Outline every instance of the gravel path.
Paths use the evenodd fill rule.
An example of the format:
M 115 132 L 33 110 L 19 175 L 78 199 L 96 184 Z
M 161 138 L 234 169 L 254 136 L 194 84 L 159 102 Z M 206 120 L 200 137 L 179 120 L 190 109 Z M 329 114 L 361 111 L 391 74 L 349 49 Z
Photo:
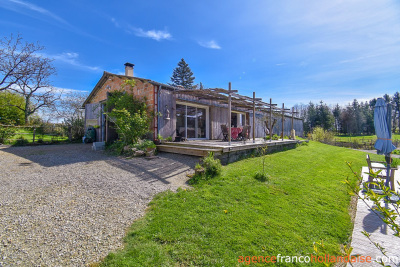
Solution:
M 84 266 L 98 261 L 109 253 L 121 247 L 125 232 L 135 219 L 143 215 L 147 205 L 154 195 L 165 190 L 175 190 L 186 185 L 186 173 L 192 170 L 199 158 L 170 154 L 160 154 L 158 158 L 150 160 L 143 158 L 128 159 L 110 156 L 102 152 L 92 151 L 90 145 L 75 144 L 31 147 L 0 147 L 0 266 Z

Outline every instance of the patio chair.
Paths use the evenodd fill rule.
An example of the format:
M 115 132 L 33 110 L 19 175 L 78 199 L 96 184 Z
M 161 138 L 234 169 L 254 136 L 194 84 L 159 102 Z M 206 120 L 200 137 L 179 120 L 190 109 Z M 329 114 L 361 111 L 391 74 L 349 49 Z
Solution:
M 385 166 L 386 162 L 378 161 L 371 161 L 371 160 L 368 154 L 367 153 L 366 159 L 369 171 L 369 172 L 373 171 L 376 172 L 380 170 L 382 171 L 377 175 L 377 179 L 381 179 L 385 180 L 387 176 L 386 177 L 386 173 L 387 167 Z M 390 184 L 391 190 L 394 190 L 394 173 L 397 168 L 391 168 L 390 171 Z M 375 178 L 370 175 L 368 175 L 368 183 L 375 182 L 374 181 Z M 369 184 L 368 184 L 370 189 L 375 189 L 375 185 Z
M 223 140 L 221 141 L 228 141 L 228 134 L 229 136 L 228 131 L 228 127 L 226 125 L 222 124 L 221 125 L 221 129 L 223 136 Z
M 248 126 L 244 126 L 241 133 L 239 133 L 239 137 L 238 139 L 245 141 L 248 139 L 251 139 L 249 138 L 251 126 L 247 125 Z

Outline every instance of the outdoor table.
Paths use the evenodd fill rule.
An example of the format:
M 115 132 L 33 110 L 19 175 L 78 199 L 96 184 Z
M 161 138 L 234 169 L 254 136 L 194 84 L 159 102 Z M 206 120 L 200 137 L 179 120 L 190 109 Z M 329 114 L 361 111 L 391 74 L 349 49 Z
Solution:
M 242 131 L 242 128 L 236 127 L 232 127 L 231 130 L 231 138 L 235 140 L 236 139 L 238 138 L 239 133 L 243 132 Z

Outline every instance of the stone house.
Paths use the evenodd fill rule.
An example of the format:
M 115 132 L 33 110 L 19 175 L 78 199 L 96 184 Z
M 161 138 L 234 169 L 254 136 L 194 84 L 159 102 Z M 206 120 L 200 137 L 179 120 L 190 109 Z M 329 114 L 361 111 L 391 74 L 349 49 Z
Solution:
M 112 124 L 102 112 L 108 94 L 121 88 L 121 84 L 126 80 L 133 79 L 137 82 L 133 89 L 133 94 L 140 98 L 145 97 L 148 108 L 158 114 L 154 119 L 150 127 L 151 136 L 148 138 L 155 139 L 159 133 L 164 138 L 170 137 L 174 140 L 177 135 L 191 140 L 202 139 L 223 139 L 221 125 L 228 125 L 229 115 L 229 109 L 226 94 L 227 90 L 221 89 L 188 90 L 157 82 L 149 79 L 134 77 L 134 64 L 125 63 L 125 75 L 121 75 L 105 72 L 83 104 L 85 111 L 85 127 L 95 126 L 97 133 L 97 141 L 109 141 L 118 138 Z M 253 132 L 255 137 L 265 137 L 265 113 L 268 109 L 267 104 L 259 102 L 254 117 L 249 97 L 233 94 L 231 109 L 231 127 L 242 127 L 246 125 L 254 125 L 251 130 L 251 137 Z M 289 136 L 292 126 L 298 135 L 302 136 L 303 130 L 302 120 L 285 114 L 284 127 L 284 134 Z M 279 133 L 282 123 L 277 122 L 274 132 Z M 277 110 L 274 105 L 274 117 L 281 118 L 276 115 Z M 253 124 L 253 118 L 255 118 L 255 123 Z

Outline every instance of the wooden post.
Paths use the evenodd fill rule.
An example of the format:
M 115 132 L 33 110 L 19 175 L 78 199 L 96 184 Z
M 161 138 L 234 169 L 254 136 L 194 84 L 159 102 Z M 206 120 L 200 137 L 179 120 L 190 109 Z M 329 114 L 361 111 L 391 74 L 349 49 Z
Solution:
M 229 111 L 228 118 L 228 142 L 230 146 L 231 144 L 231 82 L 229 82 L 229 86 L 228 101 L 228 113 Z
M 270 126 L 270 142 L 272 142 L 272 98 L 270 98 L 270 118 L 269 122 Z
M 292 112 L 291 127 L 291 133 L 290 134 L 293 139 L 294 135 L 293 137 L 294 123 L 294 107 L 292 107 Z
M 33 141 L 31 142 L 35 143 L 35 137 L 36 131 L 36 127 L 34 127 L 33 130 Z
M 284 102 L 282 105 L 282 142 L 284 139 Z
M 255 143 L 255 118 L 256 120 L 255 111 L 256 113 L 255 106 L 255 92 L 253 92 L 253 127 L 252 125 L 253 131 L 252 129 L 253 137 L 253 143 Z
M 106 126 L 105 124 L 106 129 L 105 138 L 105 142 L 109 141 L 108 140 L 108 116 L 104 117 L 106 118 L 106 124 L 105 122 Z M 157 116 L 156 117 L 157 119 Z

